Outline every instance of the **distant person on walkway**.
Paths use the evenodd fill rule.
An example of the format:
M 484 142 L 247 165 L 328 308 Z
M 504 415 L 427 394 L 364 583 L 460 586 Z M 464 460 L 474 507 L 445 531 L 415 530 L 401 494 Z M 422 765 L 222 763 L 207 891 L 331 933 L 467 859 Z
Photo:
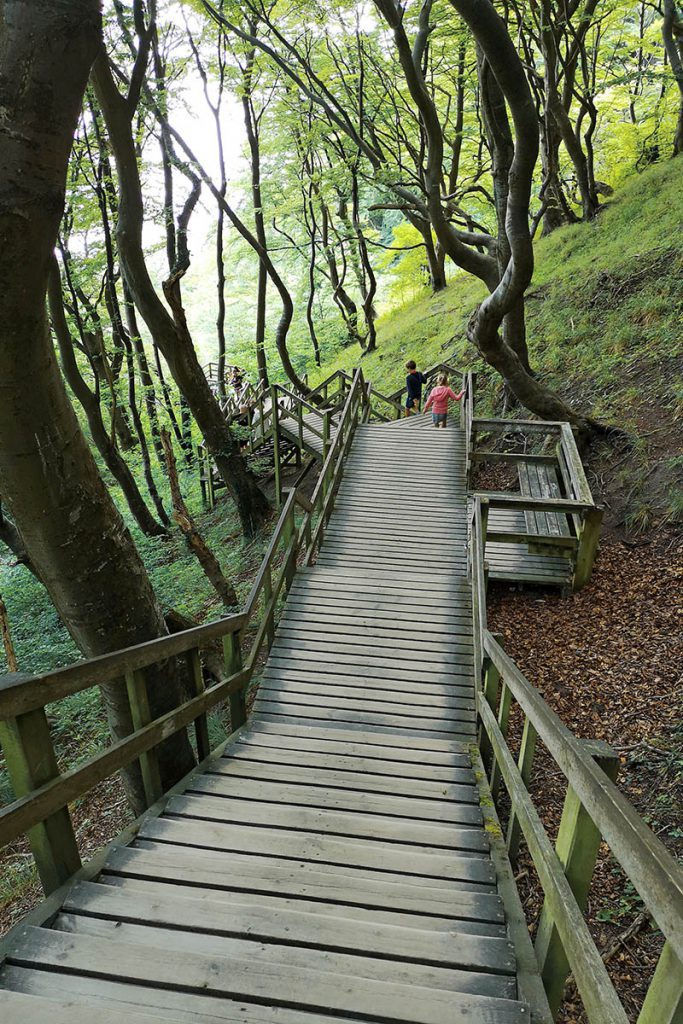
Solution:
M 233 366 L 231 369 L 231 374 L 229 380 L 229 382 L 237 398 L 239 396 L 244 387 L 245 375 L 244 371 L 237 366 Z
M 425 407 L 425 415 L 432 407 L 432 417 L 433 423 L 436 428 L 446 428 L 447 423 L 448 405 L 449 401 L 460 401 L 463 397 L 465 393 L 464 388 L 460 393 L 456 395 L 449 386 L 447 373 L 439 376 L 437 385 L 431 392 Z
M 428 378 L 422 373 L 417 371 L 416 362 L 411 360 L 406 363 L 406 368 L 408 372 L 406 380 L 407 391 L 405 417 L 414 413 L 419 412 L 422 398 L 422 386 L 428 382 Z

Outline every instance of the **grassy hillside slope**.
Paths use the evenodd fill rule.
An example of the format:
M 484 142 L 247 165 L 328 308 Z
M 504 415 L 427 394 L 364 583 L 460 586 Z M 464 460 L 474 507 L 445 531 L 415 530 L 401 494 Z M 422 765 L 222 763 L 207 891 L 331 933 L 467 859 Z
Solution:
M 629 502 L 618 510 L 626 525 L 646 527 L 664 518 L 677 519 L 683 514 L 681 429 L 683 425 L 683 193 L 680 160 L 671 160 L 630 179 L 593 223 L 566 227 L 536 242 L 537 268 L 528 296 L 528 329 L 532 363 L 537 373 L 572 402 L 606 421 L 620 424 L 635 435 L 635 447 L 622 478 L 600 463 L 596 472 L 609 471 L 608 490 L 628 487 Z M 446 290 L 400 309 L 378 320 L 378 350 L 363 359 L 364 373 L 381 390 L 390 391 L 403 384 L 405 360 L 414 357 L 422 368 L 443 360 L 480 371 L 481 399 L 495 407 L 500 391 L 500 379 L 490 371 L 465 337 L 466 323 L 485 292 L 479 282 L 459 275 Z M 319 371 L 314 379 L 321 379 L 339 367 L 350 370 L 358 363 L 358 348 L 345 349 Z

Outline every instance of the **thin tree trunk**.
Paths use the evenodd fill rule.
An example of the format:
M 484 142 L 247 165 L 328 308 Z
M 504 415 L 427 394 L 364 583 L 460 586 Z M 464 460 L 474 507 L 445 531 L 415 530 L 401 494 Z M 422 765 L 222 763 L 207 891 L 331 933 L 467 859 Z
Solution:
M 9 620 L 7 609 L 1 594 L 0 597 L 0 632 L 2 636 L 3 645 L 8 673 L 17 673 L 19 670 L 19 666 L 11 636 Z
M 123 288 L 127 332 L 134 351 L 137 367 L 144 396 L 145 406 L 153 445 L 158 462 L 161 468 L 166 472 L 166 465 L 160 437 L 160 429 L 156 401 L 156 392 L 142 338 L 139 329 L 133 301 L 127 290 L 124 281 Z
M 128 100 L 120 94 L 112 76 L 106 52 L 102 47 L 93 67 L 93 82 L 109 133 L 117 167 L 120 192 L 119 218 L 117 228 L 119 253 L 127 284 L 136 304 L 192 411 L 222 478 L 235 501 L 243 530 L 249 537 L 259 529 L 269 509 L 268 502 L 241 458 L 238 443 L 233 437 L 198 361 L 181 307 L 174 305 L 172 317 L 156 294 L 149 275 L 142 245 L 144 214 L 138 164 L 134 145 Z M 169 288 L 165 293 L 172 296 Z
M 23 565 L 39 580 L 38 574 L 31 560 L 23 540 L 15 525 L 7 516 L 4 512 L 0 500 L 0 540 L 12 553 L 16 559 L 17 563 Z
M 80 373 L 73 349 L 73 343 L 63 309 L 61 279 L 57 259 L 53 256 L 50 262 L 50 272 L 48 286 L 49 303 L 53 328 L 58 343 L 64 375 L 71 389 L 85 412 L 91 435 L 107 467 L 119 484 L 132 514 L 141 530 L 148 536 L 166 536 L 167 530 L 154 519 L 147 507 L 130 470 L 113 442 L 103 422 L 99 403 L 88 387 Z
M 189 549 L 197 558 L 205 575 L 226 607 L 231 609 L 239 603 L 235 589 L 225 577 L 218 561 L 205 542 L 188 510 L 181 493 L 170 434 L 167 430 L 163 430 L 161 435 L 165 453 L 172 501 L 174 519 L 184 536 Z

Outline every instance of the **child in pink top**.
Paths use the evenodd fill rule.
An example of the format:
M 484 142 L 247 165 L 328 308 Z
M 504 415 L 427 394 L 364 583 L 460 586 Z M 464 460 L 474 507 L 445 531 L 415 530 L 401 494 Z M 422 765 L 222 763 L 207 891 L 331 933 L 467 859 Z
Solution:
M 447 421 L 448 405 L 449 401 L 460 401 L 465 393 L 463 389 L 457 396 L 448 385 L 448 377 L 445 373 L 439 377 L 437 386 L 431 392 L 425 407 L 426 414 L 432 406 L 432 417 L 433 423 L 436 428 L 446 428 Z

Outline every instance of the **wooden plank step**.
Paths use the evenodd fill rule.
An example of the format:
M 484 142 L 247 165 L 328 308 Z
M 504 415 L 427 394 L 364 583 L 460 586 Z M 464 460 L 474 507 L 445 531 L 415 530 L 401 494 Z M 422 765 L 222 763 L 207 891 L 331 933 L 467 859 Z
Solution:
M 350 654 L 342 656 L 333 652 L 309 651 L 305 649 L 293 650 L 279 647 L 274 648 L 269 663 L 272 667 L 287 668 L 316 668 L 321 677 L 328 671 L 342 675 L 349 675 L 362 680 L 369 677 L 377 679 L 389 679 L 393 677 L 418 683 L 421 676 L 421 669 L 419 665 L 411 666 L 396 658 L 372 659 Z M 471 666 L 464 664 L 460 666 L 452 665 L 442 667 L 432 673 L 432 680 L 443 684 L 454 683 L 459 679 L 469 683 L 472 675 Z
M 286 710 L 290 705 L 299 707 L 305 704 L 310 709 L 327 717 L 326 713 L 338 711 L 373 717 L 377 715 L 413 718 L 415 722 L 432 727 L 431 722 L 455 723 L 470 722 L 473 718 L 475 709 L 473 700 L 461 707 L 440 707 L 432 703 L 412 704 L 391 701 L 377 694 L 371 699 L 360 700 L 353 695 L 327 695 L 317 696 L 285 687 L 274 689 L 266 687 L 259 687 L 256 699 L 264 710 L 273 713 L 276 705 Z
M 473 649 L 473 642 L 469 617 L 463 612 L 461 629 L 455 631 L 451 626 L 458 620 L 451 619 L 447 629 L 440 623 L 415 623 L 408 634 L 406 627 L 413 621 L 407 616 L 392 621 L 382 622 L 381 618 L 363 617 L 335 613 L 325 607 L 319 607 L 315 602 L 311 602 L 304 618 L 288 601 L 287 610 L 280 616 L 278 632 L 304 634 L 321 632 L 331 636 L 338 634 L 344 636 L 362 634 L 365 642 L 372 643 L 376 640 L 388 639 L 401 641 L 401 646 L 408 644 L 418 645 L 422 650 L 430 650 L 436 647 Z
M 230 752 L 215 760 L 209 767 L 209 771 L 222 771 L 225 765 L 239 763 L 272 765 L 277 768 L 289 765 L 316 770 L 330 769 L 340 773 L 352 773 L 377 782 L 383 777 L 401 782 L 418 784 L 422 781 L 439 785 L 473 781 L 474 774 L 466 755 L 454 756 L 448 765 L 388 759 L 379 747 L 367 754 L 368 748 L 355 748 L 346 744 L 340 745 L 336 752 L 321 752 L 312 741 L 300 741 L 299 747 L 288 737 L 273 745 L 241 741 L 232 748 Z
M 98 877 L 98 883 L 123 889 L 128 892 L 142 892 L 159 900 L 180 897 L 207 902 L 214 908 L 222 908 L 225 914 L 230 914 L 234 908 L 248 910 L 254 907 L 275 913 L 281 910 L 299 912 L 373 924 L 380 924 L 428 931 L 433 933 L 448 932 L 455 928 L 460 934 L 483 935 L 506 938 L 508 934 L 503 923 L 488 922 L 482 914 L 475 921 L 454 913 L 451 917 L 426 914 L 422 911 L 408 912 L 361 906 L 322 898 L 314 899 L 279 895 L 276 891 L 267 893 L 248 891 L 249 879 L 243 888 L 232 891 L 194 884 L 187 884 L 174 878 L 173 882 L 126 875 L 106 874 Z
M 461 634 L 442 631 L 435 635 L 418 630 L 407 632 L 404 626 L 398 625 L 381 626 L 374 623 L 372 628 L 359 629 L 356 619 L 350 616 L 342 617 L 342 621 L 306 615 L 304 622 L 290 611 L 280 617 L 277 633 L 281 637 L 291 637 L 301 640 L 315 640 L 321 635 L 326 636 L 335 641 L 345 643 L 357 641 L 362 636 L 362 645 L 383 648 L 391 644 L 394 650 L 409 650 L 417 648 L 422 651 L 471 651 L 473 647 L 471 632 L 465 628 Z
M 169 988 L 143 987 L 133 981 L 129 983 L 106 977 L 56 972 L 51 969 L 38 969 L 10 966 L 0 971 L 0 984 L 8 984 L 14 989 L 47 999 L 80 1000 L 89 1008 L 90 1015 L 86 1020 L 92 1024 L 102 1019 L 128 1024 L 130 1006 L 144 1006 L 143 1024 L 149 1014 L 154 1014 L 153 1020 L 178 1021 L 206 1024 L 341 1024 L 351 1018 L 310 1013 L 301 1010 L 252 1004 Z M 43 1018 L 40 1024 L 51 1024 L 50 1018 Z M 366 1019 L 360 1024 L 369 1024 Z
M 209 775 L 215 774 L 236 779 L 256 779 L 289 783 L 305 783 L 332 789 L 350 789 L 370 793 L 385 793 L 400 797 L 422 798 L 430 800 L 457 800 L 463 786 L 475 786 L 474 772 L 470 769 L 460 769 L 456 779 L 451 778 L 453 772 L 449 772 L 449 781 L 438 779 L 423 779 L 369 772 L 367 760 L 355 768 L 339 769 L 334 758 L 327 758 L 327 765 L 321 764 L 320 759 L 303 764 L 291 762 L 291 758 L 283 757 L 279 763 L 253 760 L 235 752 L 230 758 L 220 758 L 209 768 Z
M 432 820 L 401 817 L 397 814 L 368 813 L 363 809 L 356 811 L 348 807 L 316 807 L 313 801 L 302 814 L 298 805 L 289 806 L 281 802 L 264 798 L 248 808 L 244 800 L 226 795 L 210 797 L 204 787 L 183 797 L 173 797 L 167 813 L 182 821 L 188 818 L 222 824 L 279 829 L 300 835 L 307 834 L 354 842 L 363 841 L 385 844 L 393 852 L 405 847 L 418 848 L 422 853 L 455 850 L 464 855 L 478 855 L 487 851 L 487 845 L 480 835 L 474 835 L 481 818 L 468 805 L 456 804 L 464 820 L 442 825 Z
M 309 630 L 304 627 L 291 627 L 285 622 L 278 628 L 276 642 L 279 648 L 296 650 L 305 647 L 312 650 L 322 650 L 334 651 L 344 655 L 347 651 L 369 657 L 385 657 L 387 651 L 393 651 L 405 662 L 416 661 L 425 666 L 425 650 L 418 649 L 412 637 L 390 637 L 354 635 L 338 630 L 323 633 Z M 430 670 L 434 664 L 438 665 L 443 661 L 445 665 L 451 660 L 460 663 L 468 662 L 471 656 L 471 647 L 452 641 L 432 642 L 429 661 Z
M 462 805 L 479 804 L 475 785 L 452 785 L 452 796 L 446 798 L 436 794 L 430 799 L 406 793 L 394 794 L 389 792 L 375 793 L 365 789 L 333 785 L 331 780 L 316 785 L 307 779 L 301 781 L 258 777 L 241 777 L 238 784 L 230 773 L 204 773 L 191 782 L 187 792 L 230 798 L 230 804 L 236 797 L 242 801 L 253 799 L 256 804 L 265 801 L 285 804 L 289 807 L 299 805 L 309 808 L 324 808 L 370 814 L 386 817 L 406 817 L 414 821 L 424 820 L 437 824 L 462 822 Z M 173 797 L 181 802 L 185 797 Z M 302 817 L 302 829 L 306 819 Z
M 70 996 L 62 999 L 45 996 L 27 995 L 20 991 L 10 991 L 3 987 L 0 991 L 3 1024 L 63 1024 L 93 1024 L 94 1009 L 92 1004 L 73 1000 Z M 163 1021 L 176 1020 L 181 1018 L 149 1013 L 132 1013 L 127 1011 L 125 1016 L 126 1024 L 159 1024 Z M 96 1015 L 98 1024 L 121 1024 L 120 1011 L 98 1007 Z M 9 982 L 8 974 L 4 973 L 0 978 L 0 984 Z
M 380 872 L 387 872 L 456 881 L 463 887 L 467 885 L 493 886 L 495 880 L 493 868 L 489 860 L 481 856 L 446 853 L 436 848 L 356 838 L 282 829 L 278 830 L 255 823 L 248 829 L 228 823 L 201 821 L 196 818 L 164 817 L 147 821 L 140 830 L 139 837 L 209 850 L 257 854 L 312 863 L 371 869 Z M 481 843 L 481 830 L 466 828 L 456 837 L 456 829 L 452 830 L 453 842 Z M 264 808 L 262 817 L 266 820 L 276 818 L 275 808 Z M 325 816 L 320 812 L 312 817 L 323 823 Z M 350 822 L 343 826 L 350 829 Z
M 235 905 L 225 908 L 187 897 L 170 896 L 162 901 L 142 893 L 129 893 L 117 887 L 84 882 L 76 885 L 65 899 L 63 912 L 70 915 L 88 915 L 83 923 L 87 932 L 87 917 L 98 917 L 110 922 L 136 923 L 198 935 L 246 940 L 252 944 L 263 944 L 264 951 L 245 949 L 245 940 L 241 945 L 243 954 L 267 961 L 271 943 L 308 950 L 311 957 L 308 966 L 316 968 L 316 953 L 352 954 L 347 958 L 333 957 L 333 970 L 352 975 L 362 975 L 364 966 L 372 966 L 372 976 L 378 977 L 378 958 L 407 964 L 441 968 L 463 968 L 468 971 L 487 971 L 493 974 L 513 973 L 515 965 L 512 944 L 506 939 L 460 933 L 455 925 L 449 932 L 433 932 L 374 923 L 347 920 L 329 914 Z M 431 983 L 458 992 L 458 984 L 450 987 L 447 976 L 431 971 Z M 240 950 L 222 943 L 213 947 L 217 955 L 240 955 Z M 420 984 L 421 972 L 411 973 L 414 984 Z M 284 963 L 282 947 L 273 957 Z M 186 939 L 183 946 L 192 950 L 192 943 Z M 328 960 L 317 969 L 328 969 Z M 300 957 L 297 965 L 307 965 Z M 81 931 L 73 920 L 74 930 Z M 501 971 L 501 962 L 508 966 Z
M 346 710 L 329 708 L 325 709 L 312 708 L 307 705 L 282 700 L 268 701 L 257 696 L 253 711 L 260 716 L 268 716 L 271 721 L 277 716 L 305 721 L 312 720 L 312 724 L 321 723 L 332 723 L 350 729 L 355 726 L 363 730 L 381 728 L 389 729 L 395 732 L 402 729 L 409 732 L 412 728 L 436 735 L 452 735 L 460 737 L 473 737 L 476 733 L 473 716 L 467 720 L 429 718 L 425 716 L 411 715 L 385 714 L 378 712 L 367 712 L 350 708 Z
M 362 758 L 374 765 L 377 759 L 399 767 L 412 773 L 424 766 L 429 769 L 438 768 L 444 771 L 471 766 L 471 759 L 467 744 L 453 741 L 422 746 L 393 744 L 390 736 L 382 735 L 378 737 L 341 737 L 327 730 L 322 734 L 311 728 L 301 729 L 274 729 L 268 725 L 263 726 L 252 718 L 248 727 L 241 731 L 238 742 L 249 750 L 249 757 L 253 747 L 269 750 L 290 750 L 336 757 Z
M 18 941 L 11 962 L 31 967 L 43 966 L 55 971 L 83 974 L 92 977 L 127 981 L 153 988 L 175 988 L 217 997 L 243 1000 L 248 1003 L 277 1005 L 283 1008 L 373 1017 L 378 1021 L 411 1024 L 451 1024 L 456 1017 L 486 1020 L 485 1013 L 499 1024 L 517 1024 L 528 1019 L 526 1007 L 512 1000 L 355 978 L 351 986 L 343 975 L 277 964 L 254 964 L 247 958 L 206 956 L 185 951 L 160 950 L 150 943 L 132 944 L 90 935 L 82 936 L 28 927 Z M 501 963 L 501 973 L 509 973 L 508 962 Z
M 358 706 L 365 710 L 391 711 L 415 708 L 447 711 L 452 709 L 475 711 L 475 695 L 464 692 L 459 696 L 452 693 L 439 694 L 425 688 L 413 689 L 396 692 L 389 681 L 384 689 L 375 688 L 370 692 L 364 684 L 327 686 L 327 682 L 304 682 L 292 679 L 277 680 L 265 675 L 259 684 L 258 691 L 260 698 L 275 700 L 282 694 L 300 703 L 305 696 L 313 706 L 329 706 L 344 707 L 349 700 L 357 702 Z
M 421 680 L 417 684 L 413 681 L 399 680 L 392 676 L 385 678 L 375 678 L 365 675 L 361 680 L 356 673 L 344 674 L 326 670 L 322 672 L 313 665 L 303 668 L 299 666 L 290 668 L 279 666 L 267 665 L 262 672 L 258 685 L 274 683 L 302 683 L 328 689 L 331 696 L 338 692 L 337 687 L 352 687 L 359 688 L 371 699 L 381 699 L 390 693 L 399 701 L 413 700 L 417 703 L 424 703 L 424 698 L 431 695 L 445 697 L 452 696 L 472 700 L 474 696 L 473 681 L 468 677 L 447 684 Z
M 332 725 L 327 728 L 305 723 L 290 723 L 278 722 L 276 726 L 262 717 L 250 720 L 249 730 L 242 737 L 253 737 L 259 734 L 277 734 L 278 738 L 289 736 L 308 738 L 329 743 L 369 744 L 387 751 L 386 756 L 397 757 L 414 756 L 425 763 L 439 755 L 467 752 L 468 744 L 454 739 L 450 740 L 438 737 L 407 736 L 403 733 L 387 730 L 382 733 L 378 731 L 346 730 L 343 725 Z
M 335 952 L 297 945 L 239 937 L 235 938 L 202 931 L 189 932 L 181 927 L 165 927 L 166 915 L 159 915 L 164 923 L 161 927 L 139 923 L 104 919 L 99 917 L 63 914 L 54 921 L 55 930 L 69 934 L 97 936 L 122 942 L 151 945 L 158 949 L 181 953 L 185 951 L 210 957 L 247 959 L 267 970 L 273 964 L 296 969 L 303 968 L 325 973 L 402 985 L 415 985 L 432 989 L 513 998 L 517 991 L 514 977 L 467 966 L 461 969 L 439 965 L 435 966 L 399 961 L 388 956 L 381 959 L 362 955 Z M 506 940 L 463 936 L 459 943 L 464 946 L 472 943 L 501 942 Z
M 449 922 L 478 922 L 501 926 L 504 920 L 502 901 L 495 891 L 487 887 L 469 888 L 461 882 L 423 878 L 388 872 L 379 872 L 350 866 L 316 865 L 279 858 L 195 849 L 143 840 L 134 848 L 115 850 L 108 858 L 105 871 L 114 884 L 119 876 L 154 883 L 164 882 L 201 888 L 216 896 L 223 894 L 232 902 L 253 904 L 257 895 L 268 901 L 275 898 L 293 901 L 297 907 L 305 900 L 311 913 L 316 906 L 334 905 L 336 914 L 346 918 L 373 920 L 380 911 L 391 924 L 395 914 L 410 915 L 410 920 L 420 919 L 422 928 L 439 928 L 431 919 Z
M 365 810 L 369 806 L 378 806 L 381 796 L 350 791 L 332 791 L 321 796 L 311 795 L 310 805 L 290 804 L 277 798 L 276 786 L 262 784 L 262 795 L 247 809 L 245 800 L 229 792 L 233 786 L 232 779 L 221 789 L 222 780 L 202 777 L 188 795 L 170 798 L 167 814 L 176 818 L 191 818 L 201 821 L 283 830 L 300 835 L 305 833 L 394 845 L 419 847 L 424 850 L 456 850 L 477 853 L 486 847 L 481 838 L 470 835 L 482 821 L 479 807 L 469 803 L 453 803 L 448 818 L 444 818 L 442 824 L 425 810 L 420 817 L 412 818 L 393 807 L 383 813 L 379 810 Z M 395 796 L 394 803 L 399 804 L 400 798 Z

